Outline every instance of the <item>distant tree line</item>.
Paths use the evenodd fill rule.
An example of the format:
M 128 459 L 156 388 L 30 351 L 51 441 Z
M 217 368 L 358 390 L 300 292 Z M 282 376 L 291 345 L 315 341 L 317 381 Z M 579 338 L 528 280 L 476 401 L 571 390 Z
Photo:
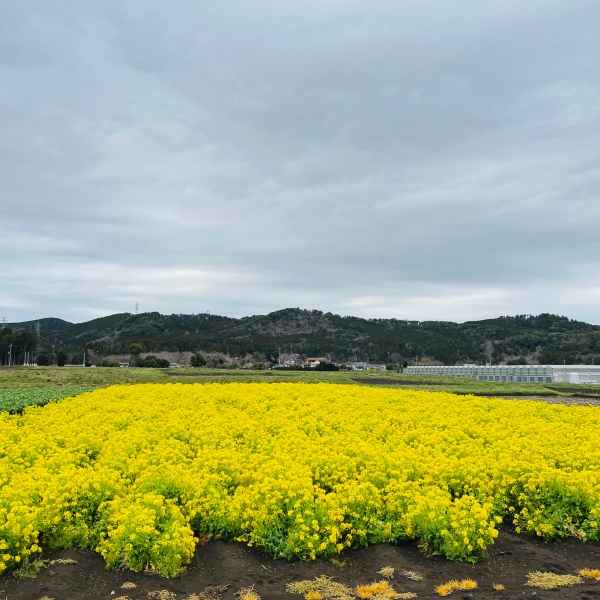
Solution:
M 15 331 L 8 327 L 0 330 L 0 365 L 23 365 L 29 357 L 29 362 L 33 362 L 36 353 L 37 345 L 37 339 L 34 332 L 25 330 Z
M 280 351 L 307 356 L 328 356 L 333 363 L 365 362 L 403 365 L 426 361 L 449 365 L 467 362 L 496 364 L 537 362 L 546 363 L 591 363 L 600 361 L 600 327 L 551 314 L 521 315 L 461 323 L 438 321 L 410 321 L 395 319 L 365 319 L 312 310 L 290 308 L 263 315 L 235 319 L 208 314 L 186 315 L 162 315 L 158 313 L 118 314 L 84 323 L 72 324 L 56 319 L 41 319 L 41 338 L 38 344 L 33 331 L 34 322 L 17 324 L 3 331 L 0 341 L 0 364 L 8 364 L 9 346 L 12 342 L 11 363 L 23 364 L 27 352 L 37 352 L 36 364 L 82 364 L 85 349 L 87 363 L 92 352 L 97 365 L 103 360 L 115 361 L 114 356 L 132 357 L 132 364 L 163 364 L 154 356 L 160 352 L 193 353 L 197 366 L 225 366 L 217 356 L 237 357 L 238 364 L 251 355 L 253 363 L 277 362 Z M 140 347 L 135 355 L 129 351 L 133 343 Z

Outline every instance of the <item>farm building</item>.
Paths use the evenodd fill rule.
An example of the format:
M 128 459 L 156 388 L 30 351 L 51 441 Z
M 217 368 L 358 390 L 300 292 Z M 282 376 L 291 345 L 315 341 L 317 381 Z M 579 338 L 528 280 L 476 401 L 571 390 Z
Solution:
M 368 368 L 368 363 L 364 362 L 355 362 L 350 365 L 350 366 L 353 371 L 360 371 L 367 370 Z
M 321 357 L 310 357 L 305 360 L 304 366 L 307 367 L 314 368 L 320 364 L 329 362 L 327 358 Z
M 465 365 L 461 366 L 408 366 L 404 372 L 408 375 L 428 375 L 470 378 L 487 381 L 524 382 L 557 383 L 593 383 L 600 384 L 600 365 L 523 365 L 509 366 L 505 365 L 489 366 Z

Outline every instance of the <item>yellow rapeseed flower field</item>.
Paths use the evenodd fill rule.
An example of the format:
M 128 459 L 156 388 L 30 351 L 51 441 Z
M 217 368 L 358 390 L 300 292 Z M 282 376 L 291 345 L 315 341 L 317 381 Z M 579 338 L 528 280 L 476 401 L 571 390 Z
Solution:
M 27 408 L 23 415 L 0 414 L 0 572 L 28 563 L 44 548 L 89 547 L 101 553 L 110 568 L 151 569 L 169 577 L 179 574 L 192 557 L 198 537 L 214 535 L 262 547 L 276 557 L 312 559 L 372 543 L 417 539 L 430 551 L 458 560 L 478 560 L 497 536 L 497 525 L 504 520 L 546 538 L 575 535 L 586 541 L 599 542 L 600 506 L 600 409 L 412 391 L 325 384 L 232 384 L 117 385 L 40 407 Z

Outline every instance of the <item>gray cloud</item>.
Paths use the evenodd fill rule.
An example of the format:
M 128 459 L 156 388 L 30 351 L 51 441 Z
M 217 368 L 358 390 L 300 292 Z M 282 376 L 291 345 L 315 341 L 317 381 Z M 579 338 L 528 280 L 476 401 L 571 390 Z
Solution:
M 227 2 L 58 0 L 54 3 L 5 1 L 0 8 L 0 185 L 2 275 L 0 313 L 11 321 L 52 315 L 77 320 L 140 307 L 163 312 L 209 311 L 238 317 L 293 305 L 383 318 L 467 320 L 503 314 L 553 312 L 597 323 L 600 203 L 599 133 L 600 82 L 596 62 L 600 47 L 596 31 L 600 8 L 592 1 L 473 2 L 390 1 L 274 2 Z

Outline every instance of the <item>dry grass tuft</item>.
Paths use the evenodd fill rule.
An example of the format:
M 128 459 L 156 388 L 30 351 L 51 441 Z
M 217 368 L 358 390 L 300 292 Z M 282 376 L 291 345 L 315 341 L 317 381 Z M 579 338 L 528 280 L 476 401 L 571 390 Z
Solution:
M 305 594 L 305 600 L 323 600 L 323 598 L 321 594 L 317 591 L 312 591 Z
M 135 583 L 131 582 L 126 582 L 121 585 L 121 589 L 133 589 L 137 588 L 137 585 Z
M 236 594 L 239 600 L 260 600 L 260 596 L 258 595 L 254 589 L 254 586 L 252 586 L 247 588 L 243 588 Z
M 386 566 L 379 570 L 378 573 L 386 579 L 393 579 L 395 570 L 394 568 L 390 566 Z
M 207 587 L 204 591 L 199 594 L 192 594 L 187 596 L 185 600 L 221 600 L 221 594 L 226 591 L 229 586 L 225 585 L 226 586 L 211 586 Z
M 48 561 L 51 566 L 55 565 L 78 564 L 77 561 L 69 558 L 62 559 L 58 558 L 60 559 L 55 559 Z
M 445 596 L 449 596 L 453 590 L 453 588 L 451 584 L 447 583 L 445 584 L 441 584 L 435 588 L 435 592 L 440 596 L 444 597 Z
M 578 574 L 586 578 L 594 579 L 600 581 L 600 569 L 584 569 L 586 568 L 578 570 Z
M 311 580 L 305 580 L 298 582 L 291 583 L 286 585 L 286 589 L 289 593 L 306 595 L 312 592 L 318 592 L 324 600 L 354 600 L 354 594 L 350 588 L 340 583 L 334 582 L 331 577 L 321 576 Z
M 20 579 L 33 579 L 44 569 L 48 566 L 48 561 L 40 558 L 33 558 L 35 559 L 26 560 L 22 563 L 19 569 L 13 572 L 14 576 Z
M 388 581 L 382 581 L 370 584 L 358 586 L 355 591 L 359 598 L 375 600 L 373 599 L 393 599 L 397 597 L 397 594 L 390 585 Z
M 152 600 L 176 600 L 176 594 L 167 590 L 162 590 L 158 591 L 151 591 L 147 593 L 148 598 Z
M 492 586 L 495 591 L 501 591 L 505 589 L 505 587 L 503 584 L 497 583 L 493 583 Z
M 355 591 L 359 598 L 362 598 L 370 600 L 409 600 L 416 597 L 416 594 L 412 592 L 397 593 L 386 580 L 366 585 L 358 586 Z
M 424 577 L 419 573 L 415 571 L 409 570 L 405 570 L 401 572 L 401 575 L 405 577 L 414 581 L 423 581 Z
M 538 587 L 542 589 L 554 589 L 560 587 L 570 587 L 583 581 L 582 576 L 570 575 L 558 575 L 553 573 L 536 571 L 528 574 L 526 583 L 525 585 L 532 587 Z
M 114 598 L 114 600 L 130 600 L 132 599 L 128 596 L 121 596 Z
M 452 580 L 446 583 L 440 585 L 435 588 L 436 593 L 441 596 L 446 596 L 450 595 L 453 591 L 458 590 L 471 590 L 478 587 L 478 583 L 471 579 L 465 579 L 460 581 L 456 580 Z

